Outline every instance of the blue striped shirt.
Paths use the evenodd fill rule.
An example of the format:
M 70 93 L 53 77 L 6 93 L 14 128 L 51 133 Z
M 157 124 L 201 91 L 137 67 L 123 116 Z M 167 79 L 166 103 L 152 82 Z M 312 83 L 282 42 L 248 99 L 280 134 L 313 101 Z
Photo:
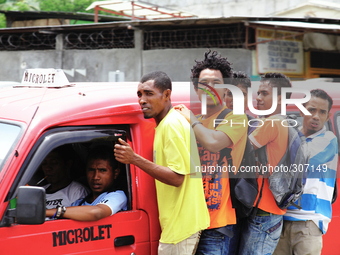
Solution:
M 324 235 L 328 229 L 328 225 L 331 220 L 332 212 L 331 202 L 335 183 L 338 157 L 338 145 L 336 136 L 330 131 L 326 131 L 325 126 L 321 130 L 311 135 L 306 138 L 308 150 L 309 163 L 306 184 L 304 188 L 304 192 L 300 199 L 296 203 L 301 203 L 302 210 L 300 210 L 293 206 L 288 207 L 287 212 L 284 216 L 284 220 L 295 221 L 302 221 L 311 220 L 319 227 Z

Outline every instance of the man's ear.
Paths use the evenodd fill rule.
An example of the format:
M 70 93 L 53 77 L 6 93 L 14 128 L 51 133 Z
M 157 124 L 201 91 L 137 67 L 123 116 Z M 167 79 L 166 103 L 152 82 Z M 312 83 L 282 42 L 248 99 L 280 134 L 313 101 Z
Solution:
M 120 169 L 118 168 L 114 170 L 114 178 L 115 180 L 118 176 L 120 172 Z
M 326 120 L 327 122 L 329 119 L 332 115 L 332 113 L 330 112 L 328 112 L 328 116 Z
M 277 98 L 277 104 L 280 105 L 281 105 L 281 95 L 278 95 Z
M 165 90 L 164 90 L 163 94 L 165 97 L 165 98 L 170 100 L 171 96 L 171 90 L 169 89 Z
M 304 117 L 305 116 L 303 112 L 300 110 L 299 110 L 301 117 Z

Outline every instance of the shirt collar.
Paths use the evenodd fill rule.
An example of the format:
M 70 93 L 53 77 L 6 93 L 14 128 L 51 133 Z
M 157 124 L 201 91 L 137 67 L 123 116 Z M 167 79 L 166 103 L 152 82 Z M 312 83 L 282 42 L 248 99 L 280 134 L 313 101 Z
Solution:
M 312 139 L 319 135 L 320 134 L 326 132 L 326 128 L 324 125 L 323 128 L 317 132 L 312 134 L 313 135 L 309 135 L 308 137 L 305 138 L 311 138 Z

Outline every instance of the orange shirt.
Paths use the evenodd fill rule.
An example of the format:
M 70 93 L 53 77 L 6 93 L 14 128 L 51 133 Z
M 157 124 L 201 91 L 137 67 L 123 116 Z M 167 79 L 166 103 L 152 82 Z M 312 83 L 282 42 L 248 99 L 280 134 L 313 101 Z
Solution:
M 233 165 L 228 168 L 227 160 L 224 158 L 222 166 L 217 167 L 220 159 L 220 152 L 215 153 L 207 150 L 198 143 L 198 147 L 201 163 L 201 169 L 207 206 L 209 210 L 210 218 L 210 228 L 216 228 L 231 224 L 236 224 L 236 214 L 231 202 L 228 174 L 229 169 L 238 169 L 242 159 L 246 143 L 247 125 L 247 119 L 246 115 L 233 115 L 231 111 L 225 118 L 226 121 L 223 122 L 215 129 L 226 134 L 231 139 L 233 143 L 229 148 L 233 150 L 225 157 L 229 158 L 231 157 Z M 218 116 L 226 108 L 225 106 L 222 110 L 206 119 L 199 119 L 205 127 L 210 129 L 214 129 L 214 121 Z M 219 169 L 218 173 L 211 173 L 211 169 L 215 170 Z M 244 125 L 239 123 L 246 123 Z
M 249 137 L 249 138 L 254 145 L 259 148 L 266 145 L 267 146 L 268 166 L 269 172 L 271 167 L 275 167 L 279 162 L 286 151 L 288 144 L 288 128 L 282 125 L 281 121 L 285 119 L 279 115 L 274 115 L 267 118 L 260 119 L 263 121 L 263 126 L 260 121 L 259 127 L 257 127 Z M 277 206 L 274 198 L 269 188 L 268 178 L 265 178 L 265 180 L 261 199 L 258 207 L 263 210 L 267 212 L 279 215 L 283 215 L 287 210 L 282 210 Z M 263 179 L 261 175 L 258 179 L 259 191 L 261 187 Z M 284 125 L 288 125 L 285 122 Z M 257 202 L 256 200 L 255 206 Z

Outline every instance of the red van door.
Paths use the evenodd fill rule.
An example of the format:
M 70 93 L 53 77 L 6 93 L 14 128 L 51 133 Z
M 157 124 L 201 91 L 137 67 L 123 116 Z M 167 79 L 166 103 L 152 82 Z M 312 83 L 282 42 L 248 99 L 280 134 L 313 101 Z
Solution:
M 40 225 L 26 225 L 16 224 L 11 212 L 10 203 L 0 222 L 0 254 L 75 254 L 95 254 L 99 252 L 103 254 L 151 254 L 149 218 L 145 211 L 137 209 L 136 204 L 132 202 L 135 198 L 132 190 L 134 185 L 135 173 L 131 173 L 129 166 L 124 165 L 121 170 L 125 171 L 128 196 L 128 210 L 119 212 L 111 216 L 98 221 L 84 222 L 66 219 L 54 220 L 49 220 Z M 78 155 L 80 160 L 85 157 L 84 152 L 93 145 L 99 143 L 114 144 L 118 137 L 126 136 L 130 128 L 126 125 L 117 126 L 99 126 L 65 127 L 52 129 L 46 132 L 40 137 L 32 148 L 24 163 L 21 167 L 7 195 L 5 203 L 16 198 L 18 187 L 24 186 L 39 175 L 39 166 L 48 153 L 57 147 L 66 144 L 70 144 Z M 84 176 L 73 173 L 75 180 L 82 180 Z

